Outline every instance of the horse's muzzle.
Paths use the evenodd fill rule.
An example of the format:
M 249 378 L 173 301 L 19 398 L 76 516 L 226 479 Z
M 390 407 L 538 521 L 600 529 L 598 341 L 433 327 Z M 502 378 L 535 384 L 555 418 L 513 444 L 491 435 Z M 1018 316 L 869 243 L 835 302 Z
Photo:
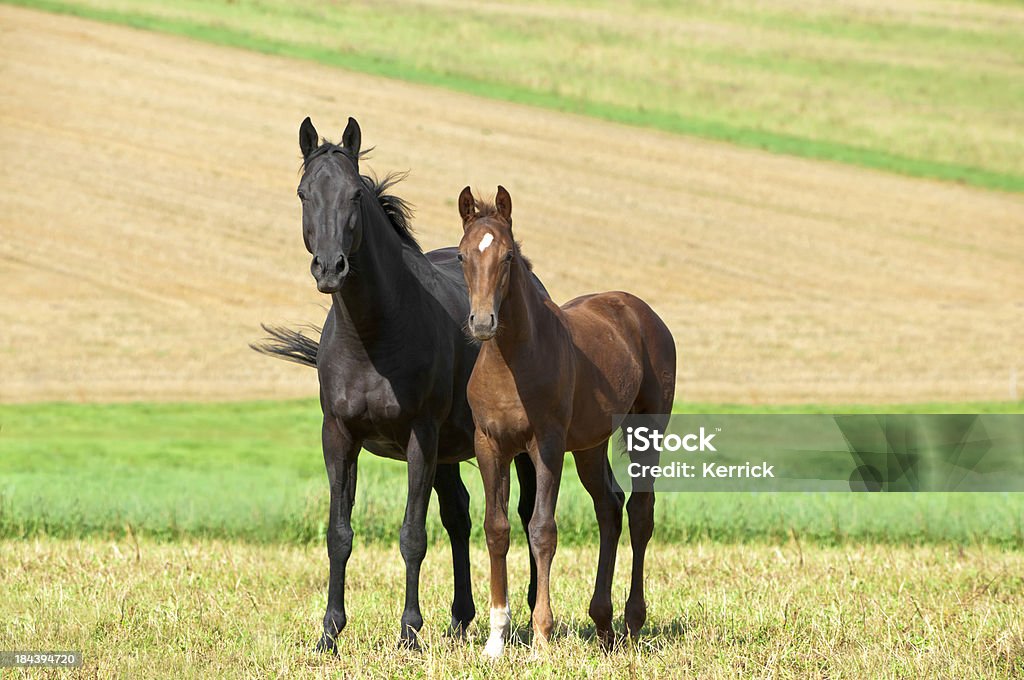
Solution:
M 349 269 L 348 259 L 343 255 L 324 258 L 316 255 L 312 261 L 310 270 L 317 283 L 317 287 L 320 292 L 327 294 L 335 293 L 340 289 Z M 325 266 L 324 261 L 333 263 Z
M 497 320 L 495 314 L 470 314 L 469 321 L 469 328 L 472 335 L 475 339 L 482 341 L 490 340 L 496 335 L 497 327 Z

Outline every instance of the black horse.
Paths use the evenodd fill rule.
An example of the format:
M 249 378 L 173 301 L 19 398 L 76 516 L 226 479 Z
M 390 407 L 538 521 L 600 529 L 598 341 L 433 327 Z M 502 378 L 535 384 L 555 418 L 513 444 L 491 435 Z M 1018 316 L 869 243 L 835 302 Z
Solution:
M 409 229 L 410 210 L 403 200 L 387 193 L 396 180 L 392 174 L 379 181 L 359 174 L 361 131 L 356 121 L 350 117 L 340 145 L 321 140 L 308 117 L 298 130 L 304 170 L 298 187 L 305 247 L 313 255 L 311 270 L 320 291 L 333 297 L 319 343 L 295 331 L 263 326 L 273 337 L 253 349 L 318 368 L 323 416 L 322 445 L 330 487 L 330 509 L 327 539 L 330 568 L 327 606 L 318 650 L 335 651 L 335 638 L 346 625 L 344 601 L 345 567 L 352 550 L 353 533 L 350 522 L 356 487 L 357 459 L 361 449 L 408 463 L 408 494 L 399 547 L 406 565 L 406 599 L 401 621 L 401 643 L 417 648 L 417 633 L 423 624 L 418 593 L 420 567 L 428 544 L 424 524 L 432 486 L 437 492 L 442 522 L 450 538 L 454 568 L 454 593 L 451 626 L 456 635 L 465 631 L 475 614 L 469 568 L 470 498 L 460 477 L 459 462 L 474 456 L 474 424 L 465 389 L 480 347 L 465 334 L 464 322 L 469 312 L 467 291 L 455 247 L 423 253 Z M 527 456 L 516 458 L 521 493 L 518 511 L 526 527 L 534 506 L 534 469 Z M 531 553 L 530 607 L 535 603 L 536 572 Z

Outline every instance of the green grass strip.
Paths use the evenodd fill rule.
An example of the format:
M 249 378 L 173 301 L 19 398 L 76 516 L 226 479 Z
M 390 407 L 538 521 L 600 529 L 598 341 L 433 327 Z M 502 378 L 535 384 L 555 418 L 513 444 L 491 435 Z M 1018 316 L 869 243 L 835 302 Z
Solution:
M 320 408 L 315 399 L 284 401 L 215 403 L 39 404 L 0 405 L 0 538 L 123 536 L 131 534 L 161 539 L 221 538 L 259 543 L 309 543 L 323 540 L 328 508 L 328 488 L 320 444 Z M 793 531 L 810 541 L 826 544 L 856 542 L 915 543 L 992 543 L 1015 547 L 1024 546 L 1024 494 L 1001 493 L 841 494 L 674 493 L 658 495 L 656 535 L 661 542 L 726 541 L 786 541 Z M 393 543 L 397 538 L 405 505 L 406 465 L 364 453 L 360 458 L 354 525 L 360 542 Z M 1021 412 L 1022 403 L 940 404 L 896 407 L 830 407 L 819 405 L 769 408 L 702 404 L 677 404 L 677 410 L 687 412 Z M 592 502 L 579 483 L 569 455 L 558 505 L 559 544 L 589 543 L 598 539 Z M 479 474 L 470 461 L 461 470 L 470 493 L 474 540 L 482 542 L 483 493 Z M 432 543 L 446 540 L 434 503 L 426 525 Z M 521 542 L 523 532 L 517 527 L 512 536 Z M 513 479 L 513 499 L 519 498 Z
M 10 4 L 181 36 L 219 45 L 247 49 L 267 54 L 308 60 L 363 73 L 445 88 L 474 95 L 584 115 L 614 122 L 705 138 L 776 153 L 860 166 L 915 177 L 953 182 L 984 188 L 1024 193 L 1024 176 L 958 164 L 919 159 L 834 141 L 811 139 L 668 112 L 641 110 L 625 106 L 585 101 L 550 92 L 541 92 L 522 87 L 483 81 L 460 75 L 430 71 L 400 61 L 354 53 L 341 53 L 321 47 L 294 44 L 248 33 L 225 25 L 210 25 L 191 21 L 82 6 L 55 0 L 0 0 Z

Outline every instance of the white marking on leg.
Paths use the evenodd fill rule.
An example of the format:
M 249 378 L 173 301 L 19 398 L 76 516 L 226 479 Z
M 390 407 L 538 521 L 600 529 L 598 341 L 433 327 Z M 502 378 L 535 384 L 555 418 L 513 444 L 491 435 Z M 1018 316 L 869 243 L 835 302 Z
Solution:
M 485 233 L 479 244 L 478 248 L 481 253 L 485 251 L 492 243 L 494 239 L 493 235 L 490 233 Z
M 483 653 L 487 658 L 496 659 L 502 655 L 505 643 L 510 634 L 511 624 L 510 610 L 507 606 L 504 608 L 497 609 L 493 608 L 490 611 L 490 634 Z

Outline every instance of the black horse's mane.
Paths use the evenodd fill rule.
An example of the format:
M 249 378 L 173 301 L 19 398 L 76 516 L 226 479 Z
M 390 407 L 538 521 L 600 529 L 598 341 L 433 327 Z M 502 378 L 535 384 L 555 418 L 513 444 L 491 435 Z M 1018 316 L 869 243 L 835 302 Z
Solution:
M 361 176 L 364 183 L 373 193 L 395 231 L 401 239 L 422 253 L 422 249 L 412 232 L 411 223 L 413 211 L 409 203 L 403 199 L 387 191 L 407 177 L 408 172 L 390 172 L 379 178 L 374 174 Z M 357 165 L 357 161 L 365 157 L 372 151 L 372 147 L 359 152 L 355 157 L 341 145 L 325 141 L 304 159 L 302 167 L 303 173 L 311 161 L 329 153 L 340 153 Z
M 409 203 L 402 198 L 388 192 L 389 189 L 407 177 L 407 172 L 392 171 L 379 178 L 375 175 L 361 175 L 364 182 L 374 193 L 378 202 L 398 235 L 407 243 L 422 252 L 422 248 L 414 236 L 410 223 L 413 211 Z

